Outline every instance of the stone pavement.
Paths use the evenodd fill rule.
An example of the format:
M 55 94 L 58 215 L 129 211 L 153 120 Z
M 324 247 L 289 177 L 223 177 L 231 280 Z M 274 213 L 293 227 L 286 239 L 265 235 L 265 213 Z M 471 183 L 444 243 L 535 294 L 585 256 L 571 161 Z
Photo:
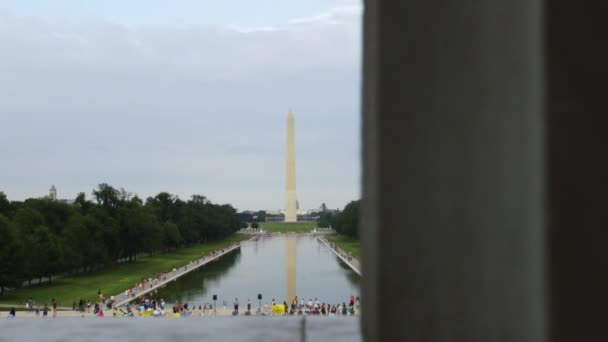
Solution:
M 337 246 L 332 248 L 330 243 L 324 238 L 319 236 L 318 239 L 320 241 L 328 248 L 346 264 L 354 271 L 359 275 L 362 276 L 361 270 L 361 266 L 359 261 L 352 256 L 350 262 L 347 257 L 348 253 L 344 251 Z
M 0 342 L 27 341 L 42 340 L 46 342 L 60 342 L 73 340 L 97 342 L 118 341 L 134 342 L 201 341 L 260 341 L 287 342 L 316 341 L 357 342 L 361 341 L 359 318 L 353 317 L 218 317 L 165 319 L 115 318 L 111 317 L 97 318 L 34 319 L 0 319 Z

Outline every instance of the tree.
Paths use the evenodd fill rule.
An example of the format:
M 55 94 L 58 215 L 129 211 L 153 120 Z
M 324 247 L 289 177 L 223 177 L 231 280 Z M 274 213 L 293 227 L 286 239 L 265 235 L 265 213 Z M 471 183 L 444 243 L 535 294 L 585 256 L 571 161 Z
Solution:
M 61 268 L 61 248 L 57 239 L 48 227 L 44 226 L 38 226 L 34 228 L 33 235 L 33 241 L 34 249 L 30 252 L 35 261 L 31 265 L 33 276 L 39 278 L 48 277 L 51 282 L 52 275 L 57 273 Z
M 174 223 L 169 221 L 164 223 L 163 228 L 164 226 L 164 231 L 165 237 L 164 242 L 165 246 L 177 248 L 181 243 L 182 239 L 178 226 Z
M 255 219 L 253 219 L 257 222 L 264 222 L 266 221 L 266 217 L 267 215 L 266 211 L 261 210 L 261 211 L 256 212 L 254 215 Z
M 0 271 L 0 291 L 18 285 L 24 280 L 47 277 L 51 280 L 55 275 L 83 271 L 110 266 L 118 262 L 128 260 L 134 261 L 143 253 L 153 253 L 190 244 L 220 239 L 238 230 L 244 223 L 232 206 L 215 204 L 202 195 L 195 195 L 187 203 L 165 191 L 147 199 L 145 205 L 139 197 L 123 189 L 118 190 L 107 184 L 101 184 L 93 192 L 94 201 L 88 201 L 84 193 L 79 193 L 73 204 L 42 199 L 28 199 L 23 202 L 9 202 L 4 194 L 0 193 Z
M 34 271 L 34 267 L 37 261 L 37 249 L 36 242 L 34 238 L 34 232 L 35 228 L 44 224 L 44 218 L 37 210 L 27 207 L 24 202 L 24 205 L 18 209 L 13 220 L 16 228 L 18 239 L 23 249 L 24 255 L 23 260 L 21 260 L 21 272 L 25 280 L 30 280 L 37 276 Z
M 61 240 L 61 245 L 63 246 L 62 263 L 66 269 L 74 271 L 86 265 L 85 260 L 89 246 L 89 234 L 82 215 L 76 212 L 70 219 L 63 230 L 60 238 Z
M 332 225 L 331 224 L 333 217 L 333 215 L 329 212 L 320 212 L 319 214 L 318 212 L 319 218 L 319 219 L 317 223 L 318 227 L 323 228 L 328 228 Z
M 358 238 L 359 226 L 359 213 L 360 201 L 352 201 L 345 206 L 344 210 L 340 213 L 336 215 L 332 221 L 332 226 L 338 233 L 350 236 L 354 238 Z
M 82 214 L 86 214 L 92 206 L 92 203 L 89 201 L 87 201 L 86 196 L 84 192 L 80 192 L 77 196 L 74 202 L 74 206 L 75 206 L 79 209 Z
M 97 202 L 97 204 L 109 210 L 118 207 L 120 203 L 121 192 L 115 189 L 106 183 L 103 183 L 98 186 L 98 189 L 93 191 L 93 195 Z
M 11 208 L 10 203 L 7 198 L 5 194 L 2 192 L 0 192 L 0 214 L 2 214 L 6 216 L 8 215 Z
M 259 226 L 258 222 L 253 222 L 251 225 L 252 228 L 254 229 L 258 229 L 259 227 Z
M 0 295 L 2 295 L 5 288 L 11 288 L 20 286 L 22 280 L 20 277 L 23 258 L 23 250 L 15 229 L 12 224 L 4 215 L 0 214 Z

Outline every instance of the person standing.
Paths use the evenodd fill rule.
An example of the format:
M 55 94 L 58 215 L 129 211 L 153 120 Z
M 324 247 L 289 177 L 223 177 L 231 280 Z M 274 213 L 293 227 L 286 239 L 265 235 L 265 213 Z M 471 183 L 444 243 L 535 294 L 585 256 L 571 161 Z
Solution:
M 234 307 L 234 314 L 237 315 L 238 315 L 239 311 L 239 305 L 238 298 L 235 298 Z
M 43 309 L 43 317 L 46 318 L 48 314 L 48 307 L 46 303 L 45 302 Z
M 52 310 L 53 318 L 56 318 L 57 314 L 57 303 L 53 298 Z
M 251 312 L 251 302 L 249 298 L 248 297 L 247 304 L 247 311 L 249 315 Z
M 8 318 L 10 319 L 15 318 L 16 312 L 14 307 L 12 307 L 9 313 Z

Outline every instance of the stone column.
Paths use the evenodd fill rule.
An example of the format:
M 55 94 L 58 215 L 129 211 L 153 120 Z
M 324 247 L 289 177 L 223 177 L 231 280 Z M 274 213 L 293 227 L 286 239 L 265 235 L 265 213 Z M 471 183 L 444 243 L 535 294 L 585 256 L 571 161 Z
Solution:
M 541 15 L 540 0 L 496 0 L 474 1 L 448 0 L 413 0 L 405 1 L 367 0 L 364 21 L 363 180 L 363 212 L 361 232 L 363 245 L 363 333 L 366 341 L 499 341 L 536 342 L 545 340 L 544 288 L 542 110 Z
M 606 329 L 608 278 L 608 210 L 607 206 L 608 182 L 608 106 L 607 102 L 608 54 L 606 43 L 608 28 L 608 8 L 603 1 L 575 3 L 563 0 L 545 1 L 545 12 L 547 96 L 547 188 L 547 209 L 548 215 L 551 330 L 550 340 L 555 342 L 570 341 L 608 341 L 608 333 Z

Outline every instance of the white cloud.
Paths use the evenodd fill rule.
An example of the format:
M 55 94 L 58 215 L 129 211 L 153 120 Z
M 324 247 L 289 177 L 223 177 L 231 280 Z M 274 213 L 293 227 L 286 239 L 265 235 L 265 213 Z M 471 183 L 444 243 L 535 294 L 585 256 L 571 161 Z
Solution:
M 298 25 L 305 24 L 314 24 L 321 25 L 334 24 L 351 23 L 356 22 L 358 25 L 363 9 L 362 1 L 354 0 L 338 0 L 336 5 L 323 12 L 311 17 L 295 18 L 290 20 L 290 24 Z
M 272 208 L 282 206 L 284 115 L 289 108 L 295 108 L 298 128 L 298 166 L 300 201 L 304 207 L 317 207 L 322 200 L 333 206 L 341 206 L 358 196 L 359 143 L 358 136 L 360 41 L 360 5 L 354 1 L 337 1 L 336 6 L 312 18 L 300 18 L 280 26 L 243 27 L 135 28 L 107 21 L 71 22 L 0 14 L 0 154 L 4 158 L 0 173 L 0 189 L 14 198 L 37 196 L 33 189 L 44 191 L 55 182 L 68 197 L 87 190 L 103 181 L 109 181 L 145 196 L 161 190 L 173 191 L 186 198 L 192 193 L 201 193 L 215 200 L 231 202 L 241 208 Z M 334 203 L 324 198 L 329 189 Z M 325 170 L 321 178 L 313 178 L 321 169 Z M 244 185 L 252 190 L 243 193 Z

